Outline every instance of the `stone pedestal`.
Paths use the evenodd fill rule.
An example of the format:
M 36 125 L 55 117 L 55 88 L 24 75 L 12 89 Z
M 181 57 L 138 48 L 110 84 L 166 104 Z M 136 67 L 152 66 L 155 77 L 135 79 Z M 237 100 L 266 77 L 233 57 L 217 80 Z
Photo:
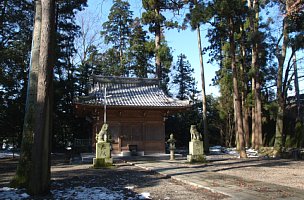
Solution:
M 111 166 L 113 163 L 113 159 L 111 157 L 111 147 L 109 142 L 100 142 L 96 143 L 96 158 L 93 159 L 93 167 L 95 168 Z
M 187 161 L 190 162 L 204 162 L 206 159 L 204 154 L 203 141 L 199 141 L 200 140 L 196 141 L 190 141 L 189 144 L 189 155 L 187 155 Z
M 170 160 L 175 160 L 175 154 L 174 149 L 170 149 Z

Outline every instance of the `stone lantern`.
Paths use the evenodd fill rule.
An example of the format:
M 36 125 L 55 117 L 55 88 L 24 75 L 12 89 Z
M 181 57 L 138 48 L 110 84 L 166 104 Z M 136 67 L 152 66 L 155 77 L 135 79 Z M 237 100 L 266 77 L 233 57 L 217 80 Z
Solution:
M 174 138 L 173 134 L 170 134 L 170 137 L 167 141 L 167 143 L 169 143 L 170 156 L 170 160 L 175 160 L 175 156 L 174 152 L 176 148 L 175 145 L 176 140 Z

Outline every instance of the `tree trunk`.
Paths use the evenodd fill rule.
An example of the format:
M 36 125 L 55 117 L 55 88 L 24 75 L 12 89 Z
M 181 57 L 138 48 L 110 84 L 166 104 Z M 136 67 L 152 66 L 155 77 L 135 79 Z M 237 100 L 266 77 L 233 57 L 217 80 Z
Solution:
M 256 103 L 255 116 L 255 124 L 256 128 L 255 128 L 257 139 L 256 137 L 257 141 L 255 147 L 256 150 L 260 149 L 261 146 L 263 146 L 262 128 L 262 106 L 260 90 L 259 69 L 257 73 L 256 71 L 256 81 L 257 79 L 255 86 Z
M 299 84 L 298 78 L 297 65 L 296 54 L 295 52 L 293 58 L 294 74 L 295 78 L 294 79 L 295 95 L 296 99 L 297 111 L 297 121 L 300 120 L 300 99 Z
M 155 55 L 156 55 L 155 59 L 156 71 L 156 75 L 158 79 L 162 79 L 162 75 L 161 62 L 160 51 L 159 53 L 161 42 L 161 27 L 159 23 L 157 22 L 156 21 L 155 30 Z M 160 16 L 160 9 L 156 8 L 155 11 L 156 16 Z
M 261 147 L 262 143 L 262 132 L 261 113 L 261 101 L 260 92 L 259 73 L 259 68 L 257 64 L 257 44 L 255 43 L 253 44 L 252 53 L 252 67 L 254 70 L 254 82 L 255 84 L 253 85 L 254 103 L 255 107 L 254 108 L 254 130 L 253 128 L 254 134 L 253 132 L 254 137 L 253 139 L 254 141 L 254 145 L 253 143 L 252 147 L 257 150 Z
M 198 46 L 200 62 L 201 79 L 202 83 L 202 117 L 204 129 L 203 135 L 204 133 L 204 151 L 207 153 L 209 153 L 209 137 L 207 121 L 207 106 L 205 89 L 205 85 L 204 68 L 203 59 L 201 43 L 200 28 L 200 27 L 201 26 L 197 25 L 197 30 Z
M 42 4 L 42 14 L 41 35 L 40 50 L 39 63 L 40 67 L 38 75 L 37 100 L 36 113 L 36 121 L 34 143 L 32 153 L 32 161 L 31 178 L 29 184 L 29 193 L 34 194 L 32 195 L 43 194 L 49 192 L 50 180 L 50 141 L 51 115 L 51 111 L 50 106 L 52 101 L 49 96 L 52 96 L 52 92 L 50 89 L 52 86 L 52 79 L 53 61 L 52 56 L 54 52 L 52 44 L 53 41 L 52 38 L 54 35 L 54 12 L 55 0 L 43 0 L 41 6 Z
M 244 135 L 242 119 L 241 102 L 238 87 L 238 81 L 236 63 L 235 56 L 235 52 L 234 27 L 234 23 L 232 18 L 229 19 L 230 31 L 229 38 L 230 46 L 230 50 L 231 66 L 233 78 L 233 90 L 234 94 L 235 110 L 236 117 L 237 123 L 236 121 L 237 129 L 236 127 L 239 144 L 240 151 L 239 149 L 240 154 L 240 158 L 247 158 L 247 155 L 245 150 L 245 146 Z
M 242 54 L 241 61 L 242 59 L 241 65 L 240 72 L 242 84 L 241 83 L 242 87 L 241 96 L 242 102 L 243 120 L 244 133 L 245 141 L 245 146 L 248 147 L 250 146 L 249 130 L 248 113 L 247 96 L 248 92 L 247 89 L 247 84 L 248 80 L 246 74 L 246 57 L 247 57 L 245 44 L 244 41 L 245 41 L 245 37 L 244 28 L 242 27 L 240 31 L 241 31 L 242 35 L 241 46 L 241 50 Z
M 27 187 L 29 182 L 30 177 L 31 155 L 34 134 L 35 122 L 35 114 L 37 95 L 37 84 L 39 64 L 40 43 L 41 19 L 41 0 L 36 0 L 35 7 L 35 16 L 33 33 L 31 55 L 31 59 L 29 71 L 29 76 L 28 81 L 26 102 L 24 123 L 23 126 L 23 131 L 21 147 L 21 152 L 17 169 L 16 174 L 12 181 L 12 185 L 15 187 Z
M 233 100 L 234 106 L 234 130 L 235 128 L 234 132 L 236 133 L 235 136 L 235 144 L 237 151 L 240 151 L 240 145 L 238 131 L 238 125 L 237 114 L 236 103 L 235 98 L 236 100 L 235 92 L 233 95 L 234 102 Z
M 283 71 L 287 48 L 288 42 L 288 24 L 287 19 L 286 17 L 283 21 L 283 41 L 282 46 L 283 47 L 279 48 L 279 44 L 277 44 L 276 51 L 277 51 L 276 56 L 278 60 L 277 84 L 277 92 L 278 110 L 276 122 L 276 130 L 274 148 L 274 153 L 276 157 L 280 156 L 283 145 L 283 121 L 285 106 L 284 90 L 283 85 Z M 288 7 L 289 3 L 287 0 L 286 5 L 286 10 L 288 10 Z
M 247 105 L 243 106 L 244 110 L 243 112 L 244 114 L 243 119 L 244 131 L 245 135 L 244 133 L 245 139 L 245 145 L 246 147 L 250 147 L 250 140 L 249 125 L 249 110 L 247 106 L 245 106 Z
M 259 149 L 262 145 L 262 118 L 262 107 L 260 87 L 260 69 L 259 65 L 257 61 L 258 57 L 258 40 L 257 42 L 255 38 L 253 45 L 252 52 L 253 61 L 252 61 L 254 69 L 255 69 L 255 76 L 254 74 L 255 80 L 255 98 L 256 104 L 255 102 L 256 107 L 255 112 L 255 123 L 256 129 L 255 127 L 257 141 L 255 147 L 255 149 Z M 259 4 L 258 0 L 254 0 L 253 3 L 253 9 L 255 14 L 254 23 L 254 28 L 253 30 L 256 36 L 258 34 L 259 22 Z
M 119 50 L 120 66 L 120 70 L 119 70 L 121 74 L 119 75 L 124 76 L 126 76 L 126 73 L 128 73 L 127 69 L 126 71 L 125 68 L 123 61 L 123 43 L 122 34 L 123 36 L 122 32 L 122 28 L 120 26 L 120 37 Z M 127 76 L 128 78 L 128 75 Z
M 256 145 L 256 136 L 257 138 L 255 129 L 256 127 L 255 122 L 255 118 L 256 110 L 255 112 L 256 107 L 255 100 L 255 93 L 254 95 L 255 88 L 254 90 L 255 86 L 255 78 L 252 78 L 252 87 L 251 87 L 253 95 L 253 100 L 251 112 L 252 122 L 252 126 L 251 124 L 252 130 L 251 142 L 251 146 L 253 149 Z
M 252 119 L 252 147 L 255 149 L 259 149 L 261 146 L 263 142 L 262 141 L 262 108 L 261 104 L 260 83 L 260 71 L 258 63 L 258 43 L 257 38 L 253 38 L 252 45 L 252 59 L 251 66 L 254 72 L 254 74 L 252 78 L 252 90 L 253 96 Z M 258 0 L 253 0 L 253 2 L 250 1 L 252 0 L 248 0 L 248 6 L 252 13 L 249 17 L 250 27 L 251 33 L 254 37 L 258 35 L 259 21 L 259 4 Z

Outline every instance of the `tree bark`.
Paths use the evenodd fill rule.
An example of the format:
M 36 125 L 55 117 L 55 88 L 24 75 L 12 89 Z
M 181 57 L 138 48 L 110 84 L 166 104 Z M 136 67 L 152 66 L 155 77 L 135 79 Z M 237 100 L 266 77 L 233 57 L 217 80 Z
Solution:
M 52 56 L 54 53 L 52 42 L 53 42 L 52 38 L 54 35 L 54 16 L 55 0 L 43 0 L 41 6 L 42 4 L 42 12 L 41 35 L 40 49 L 39 62 L 40 67 L 38 75 L 37 100 L 36 113 L 36 121 L 34 143 L 32 151 L 32 161 L 31 178 L 29 184 L 29 193 L 34 195 L 43 194 L 49 192 L 50 180 L 50 141 L 51 115 L 51 111 L 50 106 L 52 101 L 49 96 L 52 96 L 52 92 L 50 89 L 52 86 L 52 82 L 53 60 Z
M 263 141 L 262 134 L 262 107 L 260 87 L 260 68 L 258 62 L 258 41 L 255 39 L 253 43 L 252 54 L 253 59 L 252 60 L 253 66 L 255 70 L 255 90 L 254 95 L 255 93 L 255 98 L 256 104 L 255 102 L 256 107 L 255 112 L 255 123 L 256 129 L 255 127 L 257 141 L 255 145 L 255 149 L 259 149 L 262 145 L 262 139 Z M 258 33 L 259 23 L 259 4 L 258 0 L 254 0 L 253 3 L 253 9 L 255 14 L 254 23 L 254 28 L 253 30 L 255 35 L 259 34 Z
M 233 77 L 233 85 L 234 99 L 235 105 L 236 123 L 237 127 L 236 127 L 239 144 L 240 146 L 239 145 L 240 158 L 247 158 L 247 155 L 245 150 L 245 146 L 244 135 L 242 119 L 241 102 L 238 87 L 238 80 L 236 64 L 235 55 L 235 49 L 234 30 L 234 23 L 232 18 L 229 19 L 230 31 L 229 35 L 230 49 L 231 66 Z
M 300 120 L 300 100 L 299 83 L 298 78 L 297 63 L 296 54 L 295 52 L 293 58 L 294 74 L 295 78 L 294 79 L 295 95 L 296 99 L 297 111 L 297 121 Z
M 155 55 L 156 55 L 155 59 L 156 71 L 156 75 L 158 79 L 162 79 L 161 59 L 159 49 L 160 51 L 161 41 L 161 26 L 158 21 L 157 23 L 156 21 L 155 28 Z M 156 16 L 160 16 L 160 9 L 158 8 L 156 8 L 155 11 Z
M 245 141 L 245 146 L 248 147 L 250 146 L 250 140 L 249 127 L 249 123 L 248 119 L 249 117 L 247 101 L 247 97 L 248 93 L 247 88 L 247 84 L 248 80 L 246 74 L 246 66 L 247 68 L 246 61 L 246 56 L 247 58 L 245 43 L 244 44 L 245 38 L 244 28 L 242 27 L 240 31 L 241 31 L 242 36 L 241 43 L 241 48 L 242 56 L 241 61 L 242 59 L 240 71 L 242 84 L 241 83 L 242 87 L 241 97 L 242 101 L 243 120 L 243 124 Z
M 202 117 L 204 129 L 203 135 L 204 133 L 204 151 L 207 153 L 209 153 L 209 137 L 207 121 L 207 105 L 206 98 L 205 85 L 204 68 L 202 50 L 201 44 L 200 25 L 197 25 L 197 30 L 198 46 L 200 62 L 201 79 L 202 83 Z
M 255 124 L 256 128 L 255 128 L 257 139 L 256 137 L 257 141 L 255 147 L 256 150 L 261 149 L 259 148 L 263 146 L 262 128 L 262 106 L 260 90 L 259 69 L 256 75 L 256 83 L 255 87 L 256 103 L 256 107 L 255 112 L 256 110 L 255 119 Z
M 12 185 L 16 187 L 27 187 L 29 183 L 30 177 L 31 157 L 31 153 L 33 141 L 35 124 L 35 112 L 37 100 L 37 84 L 39 64 L 40 43 L 41 23 L 41 0 L 36 0 L 35 5 L 35 14 L 33 34 L 32 42 L 31 57 L 29 72 L 28 84 L 26 102 L 25 115 L 23 127 L 23 131 L 21 147 L 21 152 L 17 169 L 16 174 L 12 181 Z
M 253 0 L 253 2 L 250 1 L 252 0 L 247 0 L 249 9 L 250 9 L 252 14 L 250 16 L 249 14 L 250 29 L 251 33 L 254 37 L 252 41 L 252 54 L 251 67 L 254 73 L 252 80 L 253 105 L 252 110 L 252 147 L 255 149 L 259 149 L 262 145 L 262 110 L 262 106 L 260 90 L 260 68 L 258 64 L 258 43 L 257 39 L 259 24 L 259 4 L 258 0 Z
M 256 136 L 257 138 L 255 129 L 256 128 L 255 117 L 256 119 L 255 115 L 256 113 L 255 109 L 256 109 L 254 90 L 255 92 L 255 78 L 252 78 L 252 87 L 251 87 L 253 94 L 253 101 L 251 110 L 252 126 L 251 124 L 252 131 L 251 142 L 251 146 L 253 149 L 256 145 Z
M 277 44 L 276 51 L 276 56 L 278 60 L 277 84 L 277 94 L 278 110 L 276 120 L 276 130 L 274 148 L 274 156 L 279 157 L 281 153 L 283 145 L 283 121 L 285 106 L 284 90 L 283 85 L 283 71 L 287 48 L 289 38 L 288 35 L 288 24 L 287 19 L 286 17 L 283 21 L 283 41 L 282 46 L 283 47 L 279 48 L 279 44 Z M 288 10 L 289 1 L 286 1 L 286 10 Z

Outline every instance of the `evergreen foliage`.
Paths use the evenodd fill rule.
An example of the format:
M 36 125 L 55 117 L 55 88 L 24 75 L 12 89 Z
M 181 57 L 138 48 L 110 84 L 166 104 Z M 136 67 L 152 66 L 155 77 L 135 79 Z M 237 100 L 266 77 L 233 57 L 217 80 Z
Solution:
M 188 99 L 194 101 L 196 96 L 198 92 L 195 88 L 196 83 L 194 78 L 193 77 L 194 70 L 191 66 L 188 60 L 185 60 L 188 58 L 183 54 L 179 54 L 177 62 L 174 68 L 176 70 L 176 74 L 174 75 L 172 83 L 177 85 L 178 87 L 178 92 L 176 96 L 178 99 L 183 100 Z
M 114 75 L 119 76 L 128 76 L 129 72 L 128 61 L 128 57 L 127 50 L 130 45 L 131 25 L 133 24 L 132 13 L 130 10 L 130 6 L 127 1 L 117 0 L 113 0 L 113 6 L 111 7 L 107 22 L 103 23 L 103 31 L 100 32 L 104 37 L 105 44 L 111 44 L 110 54 L 120 61 L 118 66 L 109 66 L 115 69 L 114 71 Z
M 186 17 L 185 21 L 190 23 L 192 29 L 196 29 L 198 25 L 209 24 L 207 37 L 211 45 L 204 49 L 210 56 L 209 63 L 220 66 L 213 83 L 219 86 L 220 94 L 219 98 L 207 97 L 207 104 L 209 131 L 220 138 L 211 135 L 210 142 L 214 144 L 220 144 L 228 146 L 235 146 L 236 134 L 235 113 L 233 79 L 234 75 L 238 77 L 237 84 L 243 117 L 246 109 L 253 109 L 256 104 L 256 90 L 252 89 L 255 81 L 259 81 L 261 92 L 263 128 L 263 146 L 274 145 L 275 141 L 275 122 L 281 119 L 284 123 L 280 123 L 282 133 L 277 135 L 277 145 L 280 150 L 283 146 L 296 147 L 303 147 L 303 118 L 297 119 L 293 117 L 287 95 L 292 86 L 294 77 L 293 68 L 294 64 L 288 54 L 283 56 L 284 47 L 294 56 L 303 49 L 303 24 L 304 16 L 302 7 L 293 11 L 288 11 L 289 1 L 271 1 L 259 2 L 259 7 L 254 10 L 250 9 L 248 2 L 254 2 L 240 0 L 184 1 L 142 0 L 144 11 L 142 18 L 133 18 L 133 13 L 130 9 L 130 1 L 114 0 L 107 21 L 102 23 L 101 34 L 107 47 L 102 50 L 93 44 L 89 45 L 80 63 L 75 62 L 74 57 L 78 50 L 75 46 L 75 39 L 80 36 L 80 28 L 75 21 L 76 14 L 86 6 L 86 0 L 74 0 L 70 1 L 56 1 L 56 37 L 54 58 L 55 62 L 54 73 L 54 127 L 52 140 L 54 150 L 61 151 L 76 138 L 86 137 L 81 132 L 90 132 L 90 126 L 81 119 L 76 120 L 73 111 L 73 101 L 77 95 L 87 95 L 89 77 L 93 72 L 111 76 L 148 77 L 155 76 L 162 80 L 162 87 L 169 94 L 168 84 L 171 77 L 174 84 L 178 84 L 178 98 L 183 100 L 190 97 L 194 104 L 192 110 L 187 113 L 180 113 L 168 119 L 167 133 L 174 133 L 178 142 L 189 140 L 188 128 L 193 124 L 199 124 L 198 128 L 202 130 L 201 114 L 202 106 L 195 101 L 196 83 L 193 77 L 193 70 L 186 58 L 186 50 L 179 55 L 175 67 L 177 71 L 176 76 L 170 77 L 169 73 L 173 59 L 171 47 L 166 43 L 164 30 L 179 27 L 178 23 L 168 18 L 169 13 L 190 7 L 190 12 Z M 32 38 L 34 10 L 34 1 L 2 0 L 0 6 L 0 143 L 4 137 L 17 142 L 17 147 L 20 147 L 25 107 Z M 269 8 L 281 11 L 280 19 L 265 15 L 254 20 L 255 30 L 252 29 L 250 19 L 257 13 L 266 12 Z M 272 29 L 278 24 L 286 27 L 281 34 L 273 34 Z M 255 65 L 252 64 L 253 50 L 254 44 L 257 51 L 257 59 Z M 248 122 L 243 124 L 251 125 L 253 117 L 250 110 Z M 231 44 L 236 48 L 231 53 Z M 185 7 L 185 2 L 189 2 L 189 7 Z M 248 132 L 252 133 L 252 126 Z M 236 63 L 233 69 L 232 62 Z M 181 125 L 176 128 L 176 123 Z

